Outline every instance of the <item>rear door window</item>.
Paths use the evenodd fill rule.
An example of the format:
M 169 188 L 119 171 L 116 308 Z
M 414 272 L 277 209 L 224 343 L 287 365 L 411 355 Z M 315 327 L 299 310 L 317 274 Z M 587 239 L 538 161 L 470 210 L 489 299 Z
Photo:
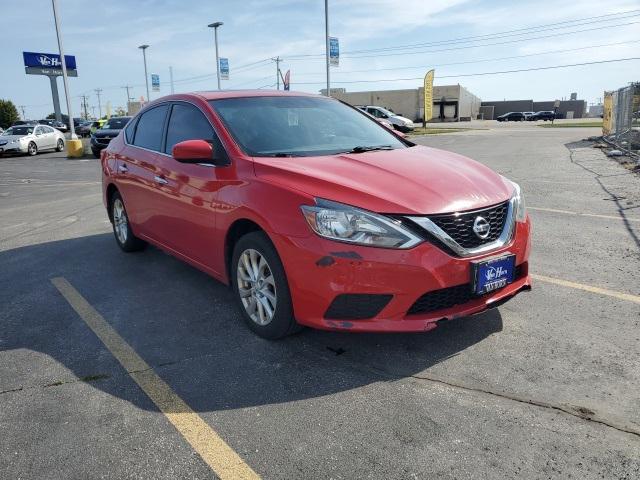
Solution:
M 156 151 L 161 151 L 161 146 L 165 119 L 168 108 L 169 107 L 165 104 L 153 108 L 143 113 L 138 121 L 135 133 L 133 144 L 139 147 Z

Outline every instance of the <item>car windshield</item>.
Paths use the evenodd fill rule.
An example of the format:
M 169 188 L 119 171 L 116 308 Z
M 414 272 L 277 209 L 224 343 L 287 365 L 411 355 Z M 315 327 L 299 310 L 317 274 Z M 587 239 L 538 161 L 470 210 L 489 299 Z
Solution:
M 28 135 L 33 133 L 34 129 L 34 127 L 26 126 L 14 126 L 9 128 L 2 134 L 5 135 Z
M 253 156 L 304 156 L 327 155 L 352 151 L 356 153 L 370 150 L 407 148 L 404 144 L 386 128 L 366 115 L 335 100 L 319 97 L 289 96 L 275 96 L 271 97 L 249 97 L 212 100 L 210 103 L 219 115 L 234 138 L 246 153 Z
M 120 118 L 112 118 L 102 125 L 101 129 L 116 129 L 118 130 L 124 128 L 124 126 L 128 123 L 129 119 L 128 117 L 124 117 Z

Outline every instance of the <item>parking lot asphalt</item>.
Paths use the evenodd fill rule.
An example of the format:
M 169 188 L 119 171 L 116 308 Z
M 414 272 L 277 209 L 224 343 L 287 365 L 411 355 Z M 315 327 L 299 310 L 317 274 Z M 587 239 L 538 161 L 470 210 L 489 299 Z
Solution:
M 640 469 L 640 178 L 581 140 L 598 129 L 547 129 L 517 126 L 415 138 L 418 143 L 459 152 L 480 161 L 522 185 L 535 229 L 530 269 L 534 276 L 534 289 L 499 308 L 477 316 L 451 321 L 426 334 L 360 335 L 308 330 L 275 343 L 258 338 L 245 329 L 227 287 L 154 248 L 127 256 L 116 247 L 100 197 L 100 169 L 96 159 L 68 160 L 61 154 L 0 158 L 0 478 L 197 478 L 234 477 L 216 466 L 233 452 L 248 470 L 264 478 L 639 478 Z M 84 311 L 71 301 L 57 279 L 62 279 L 87 303 Z M 187 421 L 202 421 L 203 435 L 193 440 Z M 103 321 L 111 330 L 100 337 L 92 321 Z M 147 367 L 137 370 L 123 359 L 138 357 Z M 154 396 L 160 382 L 168 386 L 163 398 Z M 146 384 L 140 381 L 141 372 L 155 376 Z M 183 401 L 187 408 L 165 400 L 167 396 Z M 219 437 L 230 451 L 208 440 Z M 126 356 L 118 347 L 131 346 Z

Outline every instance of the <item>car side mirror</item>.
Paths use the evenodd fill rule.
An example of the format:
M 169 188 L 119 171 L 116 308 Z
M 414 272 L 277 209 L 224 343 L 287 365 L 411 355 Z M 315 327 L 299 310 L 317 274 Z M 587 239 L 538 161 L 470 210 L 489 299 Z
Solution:
M 175 144 L 172 149 L 172 155 L 175 160 L 182 163 L 206 163 L 216 165 L 223 165 L 227 163 L 224 160 L 218 157 L 214 151 L 212 144 L 204 140 L 187 140 Z

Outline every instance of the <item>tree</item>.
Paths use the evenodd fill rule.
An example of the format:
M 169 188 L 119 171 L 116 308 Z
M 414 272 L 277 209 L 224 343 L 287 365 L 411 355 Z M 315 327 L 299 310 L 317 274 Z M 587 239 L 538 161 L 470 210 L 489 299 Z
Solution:
M 123 109 L 125 108 L 118 106 L 120 107 L 116 107 L 114 114 L 114 116 L 118 116 L 118 117 L 127 115 L 127 112 Z
M 16 107 L 12 101 L 0 99 L 0 127 L 4 129 L 10 126 L 19 119 L 18 111 Z

